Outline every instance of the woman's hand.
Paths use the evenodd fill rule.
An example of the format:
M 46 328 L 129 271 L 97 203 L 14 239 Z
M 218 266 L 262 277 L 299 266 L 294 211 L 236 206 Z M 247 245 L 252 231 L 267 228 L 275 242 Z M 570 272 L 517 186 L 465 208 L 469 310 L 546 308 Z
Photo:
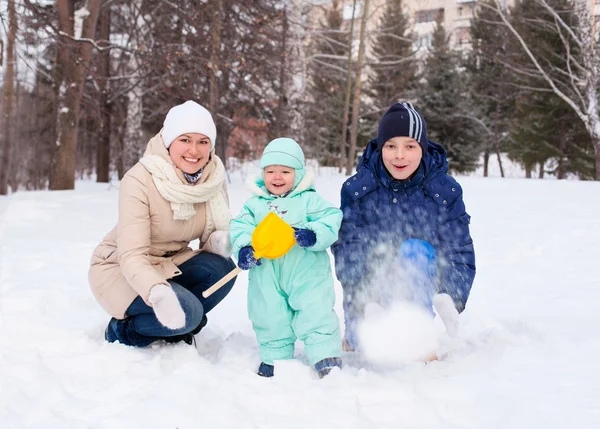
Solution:
M 239 252 L 238 261 L 238 267 L 244 270 L 249 270 L 255 266 L 259 266 L 262 264 L 260 260 L 257 260 L 254 256 L 254 250 L 252 246 L 246 246 L 241 248 Z
M 158 321 L 164 326 L 173 330 L 179 329 L 185 326 L 185 314 L 174 291 L 171 287 L 164 284 L 157 284 L 151 288 L 148 300 L 151 304 Z
M 222 231 L 218 230 L 213 232 L 209 237 L 207 242 L 203 249 L 207 251 L 221 256 L 227 258 L 231 256 L 232 251 L 232 247 L 230 239 L 229 231 Z

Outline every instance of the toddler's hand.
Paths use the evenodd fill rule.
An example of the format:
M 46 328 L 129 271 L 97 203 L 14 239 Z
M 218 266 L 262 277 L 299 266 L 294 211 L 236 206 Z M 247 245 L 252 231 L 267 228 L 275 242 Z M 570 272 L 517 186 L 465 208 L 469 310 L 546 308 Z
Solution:
M 254 256 L 254 249 L 250 246 L 246 246 L 241 248 L 239 252 L 238 259 L 238 267 L 244 270 L 249 270 L 255 266 L 259 266 L 262 264 L 260 260 L 257 260 Z
M 316 244 L 316 235 L 313 231 L 306 229 L 295 229 L 294 235 L 297 242 L 299 246 L 304 247 L 310 247 Z

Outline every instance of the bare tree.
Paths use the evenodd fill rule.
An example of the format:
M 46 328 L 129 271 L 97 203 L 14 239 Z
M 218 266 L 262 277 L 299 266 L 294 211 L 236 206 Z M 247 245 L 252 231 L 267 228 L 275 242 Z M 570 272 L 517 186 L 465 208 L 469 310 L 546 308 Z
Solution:
M 128 60 L 125 68 L 126 72 L 129 76 L 129 89 L 127 93 L 127 104 L 125 126 L 125 133 L 122 143 L 122 161 L 123 165 L 122 172 L 126 172 L 137 163 L 142 153 L 144 145 L 142 137 L 142 125 L 144 117 L 143 111 L 144 105 L 143 99 L 145 88 L 141 71 L 140 59 L 136 52 L 137 50 L 151 32 L 149 20 L 144 17 L 142 10 L 143 3 L 142 0 L 136 0 L 129 3 L 130 13 L 134 24 L 134 28 L 130 38 L 129 43 L 131 50 L 128 54 Z
M 349 108 L 350 104 L 352 84 L 352 47 L 354 36 L 354 29 L 356 6 L 357 0 L 353 0 L 352 13 L 350 28 L 350 36 L 348 40 L 348 57 L 346 79 L 346 85 L 344 105 L 344 110 L 342 122 L 342 135 L 340 141 L 340 154 L 339 171 L 341 174 L 346 158 L 345 156 L 346 152 L 346 145 L 348 125 Z
M 12 141 L 11 137 L 13 100 L 14 96 L 14 74 L 15 52 L 15 42 L 17 30 L 17 21 L 14 0 L 8 0 L 8 9 L 9 25 L 7 43 L 6 68 L 5 74 L 4 89 L 4 144 L 0 166 L 0 195 L 7 195 L 8 191 L 8 179 L 10 175 L 11 157 L 11 151 Z
M 99 59 L 98 70 L 100 81 L 100 98 L 99 102 L 100 112 L 100 137 L 97 142 L 96 155 L 96 181 L 100 183 L 109 183 L 110 151 L 111 121 L 111 104 L 109 100 L 110 92 L 110 51 L 106 50 L 100 53 Z M 99 19 L 99 45 L 105 47 L 109 45 L 110 33 L 110 3 L 104 6 Z
M 360 32 L 360 40 L 355 81 L 353 98 L 352 117 L 350 136 L 350 146 L 347 159 L 346 171 L 346 175 L 351 175 L 354 164 L 358 134 L 358 123 L 360 104 L 361 84 L 362 70 L 364 62 L 365 52 L 365 46 L 366 42 L 365 38 L 366 34 L 366 26 L 368 18 L 369 0 L 364 0 L 363 5 Z
M 598 43 L 598 28 L 594 24 L 586 0 L 573 0 L 574 11 L 578 21 L 574 26 L 564 21 L 559 13 L 545 0 L 538 0 L 554 19 L 554 27 L 561 38 L 565 50 L 564 68 L 558 69 L 549 62 L 534 53 L 524 38 L 510 21 L 509 12 L 502 1 L 496 0 L 494 4 L 490 5 L 483 3 L 482 7 L 492 8 L 499 16 L 504 24 L 516 38 L 532 64 L 535 72 L 542 78 L 555 94 L 568 104 L 582 121 L 594 145 L 596 162 L 596 180 L 600 180 L 600 128 L 599 99 L 598 92 L 600 88 L 600 55 Z M 572 54 L 576 46 L 581 55 L 577 57 Z
M 217 115 L 219 108 L 219 102 L 218 80 L 220 63 L 221 41 L 221 32 L 223 21 L 223 0 L 217 0 L 213 10 L 211 54 L 210 61 L 209 86 L 209 107 L 213 115 Z M 226 152 L 227 146 L 224 141 L 223 144 L 217 145 L 216 151 L 218 156 L 224 161 L 226 160 Z
M 307 71 L 306 66 L 306 55 L 304 41 L 306 33 L 303 23 L 302 8 L 303 0 L 289 0 L 286 7 L 286 18 L 288 19 L 289 31 L 286 46 L 285 58 L 289 76 L 283 89 L 289 110 L 289 125 L 294 136 L 299 136 L 302 131 L 305 127 L 304 118 L 301 108 L 302 100 L 304 99 L 305 85 Z
M 74 189 L 75 172 L 77 148 L 78 123 L 84 80 L 87 74 L 94 43 L 93 38 L 95 34 L 97 21 L 102 0 L 88 0 L 85 6 L 74 13 L 74 0 L 57 0 L 57 9 L 59 21 L 58 76 L 59 88 L 58 99 L 56 151 L 52 168 L 50 182 L 50 190 L 57 190 Z

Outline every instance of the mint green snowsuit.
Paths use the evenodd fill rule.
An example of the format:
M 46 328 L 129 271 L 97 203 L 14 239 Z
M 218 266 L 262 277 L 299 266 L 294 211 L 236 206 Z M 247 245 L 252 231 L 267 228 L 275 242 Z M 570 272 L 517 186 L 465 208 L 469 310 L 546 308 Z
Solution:
M 327 357 L 341 357 L 341 339 L 338 317 L 333 309 L 335 301 L 333 277 L 329 256 L 326 250 L 336 241 L 342 218 L 342 212 L 317 194 L 312 184 L 313 178 L 308 173 L 287 197 L 276 197 L 267 191 L 262 179 L 257 180 L 254 195 L 246 202 L 239 215 L 230 222 L 230 234 L 235 258 L 242 247 L 251 245 L 251 236 L 257 225 L 272 211 L 293 227 L 312 230 L 316 235 L 316 245 L 304 249 L 297 244 L 283 257 L 276 259 L 261 258 L 262 265 L 253 267 L 249 272 L 248 312 L 260 346 L 260 357 L 264 363 L 273 364 L 274 360 L 293 359 L 294 345 L 297 338 L 304 342 L 306 353 L 311 366 Z

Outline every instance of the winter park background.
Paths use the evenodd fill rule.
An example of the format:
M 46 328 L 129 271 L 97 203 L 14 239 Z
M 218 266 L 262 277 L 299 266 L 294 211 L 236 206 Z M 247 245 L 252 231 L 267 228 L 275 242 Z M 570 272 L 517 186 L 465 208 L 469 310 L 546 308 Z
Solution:
M 600 231 L 600 2 L 593 0 L 226 0 L 180 1 L 156 0 L 0 0 L 0 429 L 243 428 L 286 428 L 593 429 L 600 427 L 599 251 Z M 230 203 L 235 215 L 249 195 L 243 181 L 257 172 L 256 162 L 269 140 L 285 135 L 298 139 L 317 174 L 316 187 L 323 197 L 338 205 L 341 182 L 353 172 L 362 148 L 376 135 L 378 119 L 394 101 L 413 101 L 427 120 L 429 138 L 447 148 L 451 172 L 463 187 L 477 257 L 477 275 L 457 339 L 448 338 L 439 320 L 424 320 L 405 308 L 372 320 L 363 329 L 369 340 L 364 354 L 343 353 L 344 368 L 319 381 L 298 344 L 296 360 L 278 364 L 276 378 L 257 377 L 258 347 L 246 312 L 247 272 L 241 273 L 230 295 L 209 314 L 209 323 L 196 338 L 197 346 L 156 344 L 141 350 L 103 341 L 108 318 L 89 292 L 87 273 L 92 250 L 116 223 L 119 179 L 140 158 L 149 139 L 159 131 L 168 109 L 191 98 L 210 109 L 218 129 L 216 152 L 227 164 Z M 411 355 L 432 346 L 440 359 L 428 364 L 411 361 Z M 342 320 L 341 287 L 336 279 L 337 313 Z

